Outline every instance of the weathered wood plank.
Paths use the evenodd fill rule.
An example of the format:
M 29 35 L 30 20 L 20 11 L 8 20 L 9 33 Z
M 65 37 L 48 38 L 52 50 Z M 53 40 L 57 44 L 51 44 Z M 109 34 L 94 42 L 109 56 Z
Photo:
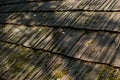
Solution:
M 82 54 L 81 55 L 81 57 L 80 55 L 81 59 L 85 60 L 89 60 L 90 55 L 91 56 L 95 48 L 97 43 L 99 40 L 97 37 L 98 37 L 98 34 L 96 32 L 95 34 L 91 34 L 89 37 L 91 38 L 87 38 L 89 39 L 85 42 L 84 43 L 85 47 L 86 46 L 83 51 L 77 52 Z M 90 58 L 90 60 L 91 59 L 93 58 Z M 96 38 L 97 38 L 97 39 L 96 40 Z M 88 58 L 88 56 L 89 56 L 89 57 Z M 91 60 L 91 61 L 92 61 L 93 60 Z
M 112 78 L 117 79 L 119 78 L 119 70 L 115 69 L 111 67 L 100 64 L 96 64 L 84 62 L 79 60 L 73 60 L 66 57 L 55 54 L 50 53 L 48 52 L 44 52 L 40 50 L 34 52 L 33 50 L 19 46 L 14 45 L 10 46 L 13 47 L 11 46 L 17 47 L 11 50 L 17 49 L 17 51 L 19 50 L 20 52 L 16 54 L 15 51 L 9 52 L 14 55 L 10 56 L 9 56 L 9 60 L 6 61 L 9 61 L 10 59 L 15 60 L 16 60 L 14 64 L 13 62 L 15 61 L 12 61 L 7 65 L 10 66 L 7 70 L 3 69 L 4 75 L 2 75 L 2 78 L 7 79 L 17 80 L 24 79 L 28 80 L 35 79 L 78 79 L 83 78 L 81 79 L 86 80 L 107 79 L 111 79 L 111 76 L 112 75 L 114 75 Z M 3 46 L 9 48 L 10 48 L 8 43 L 8 46 L 7 43 L 1 43 L 7 46 Z M 5 69 L 5 65 L 4 64 L 0 64 L 0 67 L 4 66 Z M 112 74 L 110 74 L 110 71 L 113 71 Z M 25 61 L 23 62 L 21 64 L 21 61 Z M 21 68 L 21 69 L 18 68 L 22 67 Z M 1 71 L 0 74 L 2 74 Z M 0 50 L 1 52 L 1 48 Z M 103 74 L 103 78 L 102 76 Z
M 0 15 L 1 19 L 0 18 L 0 23 L 12 23 L 16 24 L 33 25 L 41 25 L 56 26 L 54 27 L 61 26 L 68 27 L 81 28 L 90 29 L 105 30 L 109 30 L 114 31 L 113 26 L 116 28 L 119 28 L 120 24 L 119 20 L 120 16 L 120 13 L 118 12 L 82 12 L 84 13 L 78 12 L 49 12 L 51 13 L 47 12 L 41 12 L 39 13 L 16 13 L 9 15 L 6 14 L 8 13 L 2 14 Z M 6 17 L 8 19 L 5 19 L 5 15 Z M 119 31 L 119 29 L 116 30 Z
M 118 0 L 100 0 L 102 1 L 96 0 L 76 0 L 78 1 L 74 0 L 67 0 L 63 1 L 49 1 L 45 2 L 39 1 L 41 2 L 37 1 L 39 2 L 30 2 L 26 3 L 28 2 L 23 3 L 11 4 L 6 5 L 2 5 L 0 11 L 2 12 L 17 11 L 33 11 L 31 10 L 36 11 L 41 11 L 56 10 L 73 10 L 77 9 L 82 10 L 119 10 L 119 6 L 118 8 L 119 5 L 118 5 L 120 1 Z
M 114 57 L 116 52 L 111 52 L 112 46 L 113 46 L 115 50 L 117 48 L 114 46 L 120 46 L 116 44 L 113 43 L 119 42 L 119 37 L 116 37 L 117 35 L 119 36 L 119 34 L 118 33 L 102 32 L 97 32 L 81 30 L 82 31 L 76 30 L 75 30 L 67 28 L 54 28 L 56 29 L 45 27 L 31 27 L 23 26 L 25 28 L 22 28 L 22 26 L 17 27 L 12 26 L 10 26 L 14 28 L 10 31 L 9 32 L 3 31 L 7 36 L 2 36 L 0 39 L 1 40 L 10 42 L 23 45 L 27 47 L 29 47 L 46 50 L 72 57 L 82 59 L 82 60 L 93 61 L 105 63 L 110 63 L 107 61 L 109 58 L 109 61 L 113 59 L 114 59 Z M 4 30 L 9 26 L 5 26 L 7 27 L 2 28 L 2 30 Z M 19 33 L 21 33 L 20 35 L 16 35 Z M 14 37 L 9 37 L 8 35 L 12 36 Z M 17 41 L 15 37 L 15 35 L 17 37 Z M 117 61 L 117 59 L 114 60 Z M 14 31 L 17 30 L 19 31 Z
M 90 56 L 93 61 L 99 61 L 103 62 L 101 61 L 104 57 L 104 55 L 107 54 L 101 51 L 105 49 L 104 48 L 108 46 L 105 45 L 110 38 L 112 36 L 108 33 L 102 33 L 100 34 L 99 35 L 96 39 L 98 39 L 98 42 L 95 49 L 93 49 L 93 51 Z M 99 45 L 99 46 L 98 47 L 98 45 Z M 101 54 L 102 53 L 104 54 Z

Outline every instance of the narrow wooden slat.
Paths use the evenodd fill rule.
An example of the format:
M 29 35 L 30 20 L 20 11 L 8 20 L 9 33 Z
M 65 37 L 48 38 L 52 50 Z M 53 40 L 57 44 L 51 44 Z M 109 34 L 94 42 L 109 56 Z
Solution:
M 107 57 L 107 58 L 113 54 L 115 53 L 108 53 L 110 48 L 111 48 L 112 44 L 110 43 L 116 41 L 117 37 L 115 37 L 115 35 L 119 35 L 118 33 L 102 32 L 99 31 L 97 32 L 81 30 L 82 31 L 76 30 L 75 30 L 67 28 L 55 28 L 55 29 L 48 27 L 31 27 L 23 26 L 23 29 L 22 26 L 16 27 L 12 26 L 14 27 L 11 31 L 12 33 L 10 34 L 10 32 L 5 32 L 6 35 L 11 35 L 12 37 L 11 38 L 6 36 L 6 39 L 1 39 L 4 41 L 10 42 L 12 43 L 24 45 L 24 46 L 39 49 L 41 49 L 54 52 L 57 53 L 62 54 L 66 56 L 70 56 L 74 58 L 78 58 L 83 60 L 99 62 L 106 63 L 105 57 Z M 15 35 L 16 37 L 18 33 L 21 33 L 21 35 L 19 39 L 17 41 L 13 42 L 15 38 L 14 38 Z M 19 28 L 19 31 L 15 32 L 16 28 L 18 30 Z M 7 25 L 5 28 L 6 29 Z M 24 37 L 22 37 L 23 36 L 24 34 Z M 103 55 L 104 57 L 102 57 Z
M 119 2 L 116 0 L 114 0 L 112 4 L 108 7 L 109 10 L 113 9 L 113 7 Z
M 41 60 L 40 57 L 37 58 L 37 60 L 34 61 L 29 67 L 29 69 L 28 72 L 25 73 L 23 74 L 24 76 L 21 76 L 20 79 L 24 79 L 29 72 L 29 71 L 31 71 L 35 66 L 34 65 L 36 65 L 37 66 L 38 63 L 39 63 L 39 60 Z M 51 62 L 54 62 L 52 60 L 54 60 L 56 57 L 51 57 L 51 59 L 50 60 Z M 51 65 L 51 63 L 47 64 L 47 66 L 49 66 L 49 64 Z M 34 64 L 33 66 L 32 64 Z M 45 73 L 45 70 L 44 70 Z M 38 55 L 39 56 L 39 55 Z
M 5 44 L 0 43 L 0 51 L 1 49 L 0 58 L 1 61 L 0 64 L 4 63 L 2 61 L 7 57 L 11 54 L 9 54 L 7 53 L 13 51 L 11 49 L 15 47 L 8 44 L 5 45 Z M 6 48 L 9 47 L 10 47 L 10 49 Z
M 10 51 L 11 53 L 11 54 L 9 54 L 7 53 L 5 58 L 0 62 L 1 65 L 4 64 L 7 59 L 9 59 L 10 55 L 11 57 L 12 55 L 12 52 L 16 51 L 15 45 L 14 47 L 12 44 L 8 50 L 6 50 L 7 52 Z M 14 50 L 11 48 L 15 48 Z
M 64 52 L 64 47 L 61 46 L 68 44 L 66 43 L 68 43 L 70 39 L 73 39 L 69 37 L 72 35 L 73 31 L 71 31 L 65 32 L 67 31 L 61 33 L 66 35 L 63 37 L 65 38 L 61 39 L 61 40 L 57 46 L 53 49 L 53 52 L 59 51 L 57 52 L 62 52 L 62 49 Z M 67 42 L 67 40 L 68 40 L 68 41 Z
M 110 40 L 111 35 L 108 33 L 107 33 L 102 36 L 104 37 L 101 37 L 101 41 L 98 46 L 98 49 L 100 49 L 96 51 L 98 52 L 94 54 L 97 54 L 94 58 L 95 61 L 100 61 L 101 63 L 104 57 L 105 57 L 106 53 L 103 52 L 106 47 L 107 47 L 106 44 L 108 41 L 109 40 Z M 96 47 L 96 49 L 97 49 L 97 48 Z M 103 53 L 103 54 L 102 55 L 102 53 Z
M 52 55 L 48 55 L 48 57 L 44 57 L 46 58 L 42 61 L 41 65 L 42 67 L 41 66 L 40 71 L 38 71 L 36 75 L 34 75 L 32 79 L 38 79 L 39 77 L 39 75 L 40 77 L 43 72 L 42 70 L 46 69 L 47 65 L 46 67 L 46 63 L 50 60 L 48 59 L 51 59 Z
M 37 41 L 36 42 L 34 46 L 39 48 L 41 46 L 39 46 L 43 41 L 44 43 L 44 41 L 48 36 L 52 34 L 53 30 L 52 28 L 50 31 L 45 33 L 45 35 L 44 35 Z
M 77 58 L 81 58 L 81 57 L 84 53 L 84 52 L 89 45 L 90 44 L 85 44 L 88 43 L 91 38 L 91 36 L 96 35 L 91 33 L 91 32 L 86 33 L 88 32 L 84 32 L 84 36 L 83 34 L 81 39 L 80 37 L 80 40 L 77 42 L 79 42 L 78 46 L 76 46 L 75 52 L 72 53 L 73 56 Z
M 81 32 L 79 32 L 74 35 L 77 35 L 73 37 L 73 41 L 72 39 L 71 41 L 66 48 L 65 53 L 65 54 L 69 55 L 69 52 L 72 50 L 74 45 L 78 45 L 77 44 L 79 40 L 83 34 L 82 30 Z
M 108 26 L 109 28 L 112 27 L 107 25 L 115 24 L 118 22 L 116 21 L 115 23 L 114 18 L 116 16 L 115 13 L 110 14 L 112 13 L 110 13 L 107 17 L 108 17 L 108 21 L 107 19 L 103 24 L 102 30 L 103 29 L 107 28 L 105 29 L 107 29 Z M 112 22 L 109 24 L 107 23 Z M 114 26 L 115 25 L 113 25 L 113 26 Z
M 79 47 L 80 47 L 83 42 L 84 44 L 84 41 L 86 37 L 87 36 L 83 36 L 84 33 L 82 33 L 77 43 L 75 43 L 77 44 L 73 46 L 71 50 L 67 53 L 68 55 L 75 56 L 77 58 L 81 57 L 77 54 L 81 54 L 77 51 L 79 51 Z
M 41 66 L 41 65 L 43 62 L 43 60 L 47 59 L 44 57 L 48 55 L 46 54 L 41 54 L 41 55 L 38 59 L 40 60 L 38 64 L 37 63 L 35 67 L 34 65 L 34 69 L 30 70 L 27 75 L 26 75 L 24 79 L 28 79 L 31 80 L 35 75 L 37 73 L 41 70 L 41 68 L 37 66 Z
M 12 45 L 12 47 L 15 49 L 13 50 L 12 50 L 10 54 L 6 54 L 7 57 L 4 58 L 2 62 L 1 60 L 0 66 L 1 64 L 1 72 L 0 70 L 1 76 L 5 71 L 9 70 L 10 66 L 14 64 L 16 60 L 15 60 L 10 63 L 8 62 L 13 55 L 18 54 L 14 52 L 18 51 L 19 54 L 18 48 L 14 48 L 16 47 Z
M 27 57 L 26 59 L 28 58 L 30 60 L 26 61 L 27 62 L 26 64 L 22 65 L 24 67 L 21 71 L 19 71 L 19 74 L 16 74 L 17 76 L 15 76 L 13 77 L 13 80 L 19 79 L 19 78 L 24 78 L 25 75 L 26 75 L 26 73 L 28 73 L 32 66 L 32 64 L 34 64 L 36 62 L 37 63 L 37 61 L 36 61 L 39 55 L 36 54 L 33 54 L 34 52 L 31 51 L 31 52 L 30 51 L 28 55 L 32 53 L 32 55 Z M 23 74 L 23 77 L 20 76 Z M 33 65 L 33 66 L 35 66 Z M 36 65 L 36 64 L 35 64 Z
M 115 24 L 119 24 L 118 22 L 119 22 L 119 17 L 117 17 L 117 14 L 114 14 L 114 16 L 112 15 L 114 19 L 114 20 L 110 20 L 107 25 L 111 26 L 111 27 L 106 27 L 106 30 L 113 30 L 116 27 L 114 26 Z M 116 20 L 114 21 L 114 20 Z M 116 22 L 115 21 L 116 21 Z M 115 22 L 115 23 L 114 23 Z M 118 26 L 119 26 L 119 25 Z
M 115 0 L 111 0 L 110 2 L 109 0 L 109 4 L 104 8 L 104 10 L 109 9 L 109 8 L 113 3 L 114 1 L 115 3 Z
M 88 0 L 83 0 L 85 1 L 81 0 L 83 1 L 79 4 L 78 8 L 84 9 L 85 8 L 87 4 L 89 4 L 90 1 Z
M 87 46 L 88 44 L 88 49 L 86 49 L 85 53 L 82 55 L 86 54 L 88 55 L 83 56 L 83 60 L 84 58 L 89 60 L 91 61 L 94 61 L 95 56 L 96 58 L 97 52 L 97 51 L 101 51 L 99 49 L 101 48 L 100 45 L 101 47 L 100 43 L 102 39 L 103 36 L 104 38 L 103 34 L 100 33 L 96 34 L 96 37 L 89 41 L 88 40 Z M 90 46 L 90 47 L 89 48 L 89 46 Z
M 96 46 L 96 44 L 99 40 L 98 38 L 96 41 L 96 37 L 98 37 L 97 33 L 94 34 L 93 33 L 91 37 L 89 41 L 89 38 L 84 44 L 86 45 L 85 49 L 81 52 L 82 56 L 81 54 L 81 59 L 86 60 L 92 59 L 93 58 L 89 57 L 93 52 L 93 51 Z
M 30 56 L 29 55 L 29 53 L 31 51 L 24 50 L 26 51 L 22 51 L 25 53 L 20 53 L 22 52 L 20 49 L 20 52 L 16 54 L 11 56 L 8 60 L 8 61 L 9 65 L 11 63 L 11 65 L 10 65 L 8 70 L 3 72 L 5 73 L 3 74 L 6 74 L 2 76 L 8 79 L 10 79 L 17 75 L 19 75 L 18 72 L 19 72 L 23 69 L 22 66 L 24 65 L 25 66 L 24 60 L 22 60 L 21 61 L 21 56 L 25 55 L 24 56 L 23 58 L 22 56 L 23 59 L 28 60 L 26 59 L 24 58 Z M 26 56 L 27 53 L 28 55 L 28 56 Z M 9 63 L 10 60 L 11 62 Z M 20 61 L 19 62 L 19 60 L 20 60 Z M 12 62 L 12 61 L 13 61 L 14 62 Z M 14 74 L 11 74 L 12 73 Z
M 106 63 L 104 59 L 107 59 L 107 57 L 105 56 L 109 55 L 108 51 L 111 45 L 112 47 L 112 44 L 110 43 L 114 42 L 115 39 L 113 38 L 116 38 L 116 35 L 112 35 L 112 37 L 111 35 L 109 39 L 105 44 L 105 45 L 101 51 L 102 53 L 100 61 L 103 61 L 101 62 Z M 106 53 L 107 53 L 107 54 L 106 55 Z M 103 56 L 102 57 L 102 55 L 103 55 Z
M 109 64 L 113 63 L 112 60 L 113 62 L 112 58 L 114 57 L 115 54 L 116 56 L 115 52 L 119 45 L 119 38 L 118 40 L 119 36 L 118 34 L 116 38 L 116 39 L 112 44 L 111 48 L 109 49 L 108 53 L 111 54 L 107 60 L 106 59 L 107 63 L 111 63 Z M 117 44 L 117 45 L 116 46 L 116 44 Z M 107 55 L 107 57 L 108 57 L 108 56 Z
M 76 9 L 83 10 L 81 9 L 86 10 L 119 10 L 119 7 L 118 6 L 114 6 L 115 3 L 119 3 L 119 0 L 110 0 L 112 1 L 108 0 L 104 1 L 104 0 L 101 1 L 95 0 L 90 1 L 92 0 L 78 0 L 80 1 L 72 0 L 66 0 L 68 1 L 64 0 L 66 1 L 49 1 L 45 2 L 47 1 L 43 2 L 41 1 L 35 2 L 37 1 L 33 2 L 30 2 L 26 3 L 28 2 L 10 4 L 2 5 L 0 11 L 2 12 L 17 11 L 33 11 L 31 10 L 37 11 L 35 10 L 39 11 L 43 11 L 54 10 L 74 10 Z M 77 5 L 74 5 L 75 4 Z M 115 7 L 112 7 L 113 6 Z
M 45 25 L 48 25 L 48 26 L 64 26 L 64 27 L 69 27 L 70 26 L 70 27 L 75 27 L 75 28 L 97 29 L 97 30 L 108 30 L 107 27 L 111 28 L 111 26 L 110 26 L 111 24 L 108 24 L 109 22 L 112 22 L 112 25 L 116 27 L 117 26 L 118 27 L 119 25 L 117 26 L 118 23 L 119 23 L 119 20 L 118 21 L 116 17 L 120 17 L 119 15 L 119 12 L 83 12 L 82 14 L 81 12 L 65 12 L 65 13 L 64 12 L 56 12 L 55 14 L 54 12 L 49 13 L 45 12 L 43 13 L 43 12 L 40 12 L 39 14 L 38 13 L 22 13 L 21 15 L 23 15 L 24 16 L 24 18 L 19 16 L 20 14 L 16 13 L 16 15 L 14 14 L 12 16 L 15 15 L 16 16 L 16 18 L 14 17 L 13 18 L 8 18 L 8 20 L 6 21 L 7 23 L 15 23 L 15 24 L 25 24 L 25 25 L 44 25 L 45 26 Z M 26 17 L 30 17 L 30 19 L 25 19 Z M 6 13 L 5 15 L 1 15 L 1 16 L 4 16 L 8 14 Z M 2 23 L 2 22 L 5 22 L 1 20 L 0 22 Z M 16 16 L 17 14 L 19 17 Z M 52 17 L 50 17 L 52 15 Z M 36 15 L 34 16 L 34 15 Z M 24 20 L 25 20 L 25 21 Z M 24 22 L 23 21 L 24 21 Z M 113 30 L 112 30 L 113 31 Z M 118 31 L 119 31 L 119 30 Z
M 109 5 L 110 0 L 108 0 L 98 9 L 100 10 L 104 9 L 107 5 L 108 3 Z
M 14 28 L 10 26 L 10 28 L 7 27 L 2 30 L 1 31 L 1 36 L 0 34 L 1 39 L 5 40 L 4 39 L 6 40 L 6 35 L 8 38 L 10 34 L 5 34 L 12 31 L 13 29 Z M 12 34 L 12 33 L 11 32 L 11 34 Z
M 53 56 L 49 61 L 47 65 L 48 65 L 45 70 L 38 78 L 38 79 L 42 79 L 41 80 L 45 78 L 43 77 L 50 76 L 51 73 L 54 69 L 55 63 L 57 62 L 58 58 L 57 56 Z
M 37 47 L 42 48 L 44 48 L 50 41 L 51 39 L 52 41 L 53 35 L 55 31 L 52 31 L 51 35 L 50 33 L 40 44 L 39 43 Z
M 54 41 L 54 42 L 51 46 L 49 50 L 54 50 L 56 47 L 62 40 L 66 35 L 68 32 L 69 34 L 69 30 L 63 29 L 62 29 L 58 30 L 58 31 L 55 35 L 54 33 L 55 37 L 57 37 L 56 41 Z M 62 34 L 59 36 L 57 36 L 57 34 Z
M 100 64 L 96 64 L 84 62 L 79 60 L 73 60 L 56 54 L 52 54 L 47 52 L 42 52 L 41 50 L 39 51 L 33 52 L 33 50 L 29 49 L 27 49 L 23 47 L 16 46 L 14 45 L 20 52 L 22 51 L 25 53 L 21 53 L 18 55 L 24 55 L 24 58 L 30 59 L 25 61 L 21 66 L 23 67 L 23 70 L 15 70 L 18 63 L 20 63 L 21 60 L 19 56 L 14 59 L 16 59 L 18 60 L 16 64 L 14 63 L 12 63 L 7 66 L 11 66 L 4 74 L 2 77 L 2 78 L 16 80 L 18 77 L 18 80 L 23 79 L 30 79 L 28 80 L 35 79 L 67 79 L 82 79 L 91 80 L 89 79 L 95 80 L 100 78 L 101 79 L 106 79 L 110 78 L 111 74 L 109 73 L 111 70 L 114 71 L 116 71 L 112 73 L 116 76 L 113 76 L 114 79 L 119 78 L 116 75 L 118 75 L 119 71 L 117 73 L 117 69 L 114 69 L 111 67 Z M 14 53 L 14 51 L 10 53 L 14 54 L 10 57 L 17 55 L 19 53 L 15 54 Z M 94 75 L 95 77 L 91 76 Z M 100 76 L 105 75 L 102 77 Z M 14 70 L 13 72 L 11 71 Z M 4 44 L 6 44 L 5 42 Z
M 118 45 L 116 45 L 114 51 L 112 48 L 113 51 L 111 55 L 108 60 L 108 62 L 115 65 L 119 65 L 120 58 L 119 60 L 118 56 L 119 58 L 119 50 L 120 44 L 120 40 L 118 39 L 120 36 L 118 34 L 116 41 L 115 39 L 115 43 Z M 111 60 L 110 61 L 110 59 L 111 59 Z
M 53 34 L 52 32 L 52 38 L 48 43 L 45 47 L 44 45 L 44 48 L 45 50 L 49 50 L 51 48 L 53 47 L 51 46 L 56 45 L 54 43 L 58 41 L 60 36 L 62 36 L 63 35 L 61 30 L 63 29 L 57 29 L 59 30 L 55 30 Z
M 94 7 L 90 6 L 88 6 L 88 10 L 92 10 L 91 9 L 94 8 L 94 10 L 99 10 L 99 9 L 106 1 L 107 0 L 102 0 L 100 1 L 96 1 L 93 3 L 91 3 L 91 5 L 93 4 L 93 6 Z M 91 7 L 92 7 L 92 8 L 91 8 Z
M 31 36 L 28 40 L 23 43 L 25 45 L 30 46 L 34 45 L 34 43 L 36 40 L 36 37 L 38 37 L 38 34 L 40 35 L 42 34 L 39 34 L 41 31 L 43 29 L 38 29 L 36 28 L 35 32 L 34 30 L 34 35 L 31 35 Z M 39 36 L 39 37 L 40 37 L 40 36 Z M 35 39 L 35 40 L 34 40 L 34 39 Z
M 69 45 L 74 39 L 73 33 L 75 36 L 74 31 L 71 30 L 70 34 L 69 31 L 66 35 L 66 37 L 64 37 L 64 38 L 61 42 L 60 40 L 61 45 L 59 46 L 55 46 L 57 47 L 57 51 L 64 54 L 65 53 L 67 49 L 66 49 Z
M 95 65 L 94 68 L 92 68 L 90 72 L 88 70 L 88 75 L 84 76 L 84 79 L 87 80 L 97 80 L 98 78 L 97 79 L 98 75 L 98 74 L 100 70 L 101 66 Z M 91 75 L 92 74 L 94 75 Z

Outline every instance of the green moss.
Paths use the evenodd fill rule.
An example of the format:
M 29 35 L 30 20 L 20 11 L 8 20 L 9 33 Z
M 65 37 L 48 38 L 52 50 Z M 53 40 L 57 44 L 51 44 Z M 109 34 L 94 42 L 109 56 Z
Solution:
M 95 41 L 91 40 L 88 42 L 88 46 L 92 45 L 94 42 Z
M 69 76 L 67 80 L 73 80 L 73 78 Z
M 96 80 L 101 80 L 103 77 L 104 76 L 107 74 L 106 80 L 120 80 L 120 75 L 114 75 L 116 74 L 116 70 L 113 68 L 108 66 L 104 66 L 101 70 L 98 76 L 98 79 Z
M 120 80 L 120 71 L 118 74 L 117 72 L 116 79 L 116 80 Z
M 7 65 L 8 63 L 9 65 L 13 62 L 15 61 L 13 60 L 17 60 L 15 58 L 11 58 L 7 61 Z
M 45 33 L 49 32 L 50 29 L 48 27 L 44 27 L 42 30 L 42 34 L 47 34 Z
M 4 63 L 4 64 L 0 66 L 0 68 L 4 68 L 2 69 L 8 68 L 10 64 L 7 62 Z
M 115 70 L 113 69 L 111 69 L 109 73 L 109 78 L 106 80 L 115 80 Z
M 54 66 L 55 69 L 59 68 L 62 64 L 62 63 L 58 64 Z
M 23 68 L 18 66 L 14 66 L 13 69 L 13 71 L 17 73 L 21 71 L 22 69 L 23 71 Z
M 96 50 L 94 47 L 92 50 L 92 52 L 93 54 Z
M 98 75 L 97 80 L 101 80 L 104 74 L 108 68 L 106 67 L 108 66 L 104 66 L 101 70 Z
M 49 80 L 49 76 L 46 76 L 42 79 L 45 80 Z
M 34 71 L 38 70 L 39 67 L 37 66 L 33 69 L 31 70 L 33 71 L 31 71 L 27 74 L 26 79 L 30 77 L 33 73 Z
M 54 74 L 56 75 L 53 76 L 54 79 L 61 78 L 65 75 L 61 72 L 58 72 Z
M 67 74 L 68 74 L 68 70 L 64 69 L 60 71 L 57 71 L 53 77 L 54 77 L 54 79 L 60 78 L 60 79 Z
M 65 75 L 68 74 L 68 70 L 67 69 L 63 69 L 61 72 Z
M 18 67 L 22 67 L 22 65 L 27 61 L 24 60 L 19 61 L 16 65 Z

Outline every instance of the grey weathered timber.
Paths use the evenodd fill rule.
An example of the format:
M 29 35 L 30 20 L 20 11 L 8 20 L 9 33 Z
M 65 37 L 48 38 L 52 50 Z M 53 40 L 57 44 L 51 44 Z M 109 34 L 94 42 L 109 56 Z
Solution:
M 8 0 L 0 0 L 0 79 L 5 80 L 120 80 L 120 22 L 120 0 Z
M 64 0 L 60 1 L 47 1 L 43 2 L 41 1 L 35 2 L 37 1 L 33 2 L 34 1 L 30 2 L 24 1 L 26 2 L 20 1 L 15 3 L 14 1 L 14 4 L 10 4 L 10 3 L 8 4 L 2 5 L 2 3 L 0 4 L 1 6 L 0 12 L 4 12 L 19 11 L 42 11 L 57 10 L 61 10 L 59 11 L 66 10 L 102 10 L 115 11 L 120 10 L 120 5 L 119 7 L 120 0 L 99 0 L 101 1 L 97 0 Z M 19 3 L 19 2 L 23 2 L 24 3 Z M 8 3 L 8 1 L 6 2 Z
M 4 29 L 5 30 L 7 26 L 8 27 L 7 25 L 2 28 L 1 32 L 5 34 L 5 35 L 0 37 L 0 40 L 3 41 L 25 46 L 28 47 L 39 49 L 41 49 L 54 52 L 60 54 L 62 54 L 66 56 L 70 56 L 76 58 L 88 61 L 93 61 L 102 63 L 111 64 L 111 65 L 115 63 L 120 59 L 116 57 L 119 55 L 119 48 L 118 50 L 116 49 L 120 46 L 119 43 L 119 33 L 103 32 L 99 31 L 95 31 L 77 30 L 66 28 L 54 28 L 56 29 L 49 27 L 34 27 L 20 26 L 14 27 L 11 26 L 13 29 L 10 28 L 11 30 L 7 32 L 5 31 L 4 33 Z M 120 66 L 119 64 L 115 64 L 115 65 Z M 115 49 L 114 51 L 111 50 Z M 23 27 L 25 28 L 22 28 Z M 111 62 L 112 61 L 114 62 Z
M 14 55 L 10 56 L 7 56 L 10 58 L 5 62 L 7 63 L 2 63 L 0 67 L 1 67 L 0 70 L 2 73 L 0 72 L 0 75 L 5 79 L 19 80 L 24 79 L 28 80 L 37 79 L 70 79 L 80 79 L 87 80 L 106 79 L 110 79 L 111 77 L 112 76 L 113 79 L 119 79 L 118 73 L 119 75 L 119 70 L 111 67 L 99 64 L 96 64 L 84 62 L 83 61 L 70 59 L 57 54 L 53 54 L 48 52 L 46 52 L 39 50 L 35 52 L 32 50 L 28 48 L 27 48 L 20 46 L 12 45 L 10 46 L 15 46 L 21 53 L 19 53 L 15 54 L 15 51 L 9 52 Z M 9 44 L 5 43 L 0 43 L 6 45 L 6 48 L 10 49 Z M 110 73 L 110 71 L 114 71 L 113 72 L 111 75 Z M 6 70 L 7 71 L 2 71 L 4 70 Z M 112 74 L 114 75 L 113 77 Z M 106 77 L 101 77 L 104 76 Z M 1 48 L 0 50 L 1 52 Z M 14 50 L 13 48 L 12 50 Z M 12 66 L 11 64 L 12 62 Z M 3 73 L 4 75 L 2 75 Z M 94 74 L 94 78 L 93 76 Z
M 15 13 L 10 15 L 7 13 L 1 14 L 0 17 L 1 17 L 0 22 L 1 24 L 4 23 L 22 24 L 27 25 L 40 25 L 38 26 L 44 25 L 57 27 L 61 26 L 68 27 L 87 29 L 105 30 L 116 31 L 120 32 L 119 30 L 120 24 L 119 17 L 120 19 L 120 13 L 118 12 L 82 12 L 84 13 L 78 12 L 49 12 L 51 13 L 47 12 L 42 12 L 38 13 Z M 7 17 L 7 19 L 4 18 Z M 117 29 L 114 29 L 115 28 Z

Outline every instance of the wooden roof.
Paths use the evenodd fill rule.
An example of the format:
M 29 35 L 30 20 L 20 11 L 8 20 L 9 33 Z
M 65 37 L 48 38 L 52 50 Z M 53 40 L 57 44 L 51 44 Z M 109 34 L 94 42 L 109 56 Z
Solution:
M 120 0 L 44 0 L 46 1 L 40 0 L 1 0 L 0 3 L 0 79 L 7 80 L 112 80 L 120 80 L 120 70 L 119 72 L 120 64 L 120 7 Z

